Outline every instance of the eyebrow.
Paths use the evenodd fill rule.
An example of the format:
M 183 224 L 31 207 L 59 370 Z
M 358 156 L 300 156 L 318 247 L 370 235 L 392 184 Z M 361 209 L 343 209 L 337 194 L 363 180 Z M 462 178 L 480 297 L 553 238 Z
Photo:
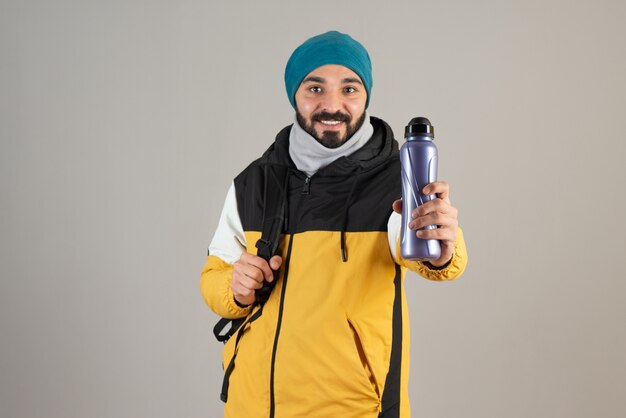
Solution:
M 352 78 L 345 78 L 341 81 L 344 83 L 352 83 L 361 84 L 362 86 L 362 82 L 357 78 L 354 78 L 350 77 Z
M 311 82 L 323 84 L 325 83 L 325 79 L 321 77 L 315 76 L 308 76 L 301 82 L 304 83 Z M 354 83 L 362 85 L 362 82 L 357 78 L 351 77 L 350 77 L 342 79 L 342 83 L 346 84 L 347 83 Z

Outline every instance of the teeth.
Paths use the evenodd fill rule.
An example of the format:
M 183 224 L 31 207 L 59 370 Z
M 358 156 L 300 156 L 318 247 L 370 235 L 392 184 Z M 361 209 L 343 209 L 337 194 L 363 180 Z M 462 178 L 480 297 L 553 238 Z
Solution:
M 340 123 L 340 121 L 329 121 L 321 120 L 320 122 L 323 124 L 327 125 L 331 125 L 332 126 L 336 125 Z

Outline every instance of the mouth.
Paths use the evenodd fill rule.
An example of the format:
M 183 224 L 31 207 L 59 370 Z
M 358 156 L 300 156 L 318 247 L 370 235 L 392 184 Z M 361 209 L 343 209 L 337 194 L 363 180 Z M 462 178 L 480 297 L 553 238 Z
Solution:
M 332 120 L 317 120 L 315 121 L 325 129 L 337 129 L 344 125 L 344 121 Z

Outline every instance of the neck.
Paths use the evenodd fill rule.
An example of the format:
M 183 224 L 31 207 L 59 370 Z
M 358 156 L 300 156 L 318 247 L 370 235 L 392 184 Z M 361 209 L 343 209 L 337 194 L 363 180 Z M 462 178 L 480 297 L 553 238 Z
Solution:
M 369 114 L 366 112 L 364 116 L 364 120 L 362 125 L 355 133 L 337 148 L 328 148 L 323 145 L 316 139 L 305 131 L 299 124 L 296 118 L 290 132 L 289 145 L 289 153 L 297 168 L 302 171 L 311 176 L 319 170 L 341 157 L 350 155 L 362 147 L 372 136 L 374 129 L 370 122 Z

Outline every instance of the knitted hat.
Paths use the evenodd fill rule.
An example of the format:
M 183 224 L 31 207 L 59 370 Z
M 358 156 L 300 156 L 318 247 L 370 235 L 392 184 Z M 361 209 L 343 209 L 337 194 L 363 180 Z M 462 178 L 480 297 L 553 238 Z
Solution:
M 290 102 L 295 110 L 295 94 L 305 76 L 318 67 L 329 64 L 335 64 L 342 65 L 352 70 L 359 76 L 365 87 L 367 94 L 366 109 L 369 104 L 370 94 L 372 83 L 372 68 L 370 58 L 365 48 L 358 42 L 348 35 L 335 31 L 330 31 L 308 39 L 293 52 L 287 63 L 284 76 L 287 93 Z

